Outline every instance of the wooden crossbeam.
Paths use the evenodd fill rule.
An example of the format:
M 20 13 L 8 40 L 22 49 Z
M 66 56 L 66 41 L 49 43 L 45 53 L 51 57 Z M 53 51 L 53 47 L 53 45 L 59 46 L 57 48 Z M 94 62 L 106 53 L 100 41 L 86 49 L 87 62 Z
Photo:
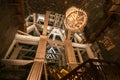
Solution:
M 33 60 L 22 60 L 10 59 L 3 59 L 0 61 L 4 64 L 11 65 L 26 65 L 33 62 Z
M 62 46 L 64 45 L 64 42 L 58 41 L 48 40 L 49 45 L 50 44 L 54 44 L 52 45 L 56 44 Z

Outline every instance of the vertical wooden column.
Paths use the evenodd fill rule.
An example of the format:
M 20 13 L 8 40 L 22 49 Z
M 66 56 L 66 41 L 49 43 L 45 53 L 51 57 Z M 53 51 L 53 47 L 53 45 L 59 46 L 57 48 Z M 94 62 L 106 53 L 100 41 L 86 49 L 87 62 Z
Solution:
M 81 63 L 83 63 L 83 59 L 81 54 L 79 50 L 79 48 L 77 48 L 78 58 L 79 56 L 80 62 Z
M 45 60 L 46 47 L 47 41 L 47 36 L 41 36 L 40 39 L 37 50 L 35 58 L 35 61 L 40 61 L 44 62 Z
M 49 16 L 49 12 L 47 11 L 45 16 L 45 20 L 44 25 L 43 33 L 40 37 L 40 39 L 37 50 L 34 61 L 33 65 L 29 74 L 27 80 L 41 80 L 41 79 L 43 68 L 43 66 L 45 70 L 44 64 L 45 62 L 46 46 L 47 42 L 47 38 L 46 33 L 47 35 L 47 29 Z
M 19 46 L 15 48 L 11 56 L 10 55 L 10 59 L 16 59 L 19 53 L 22 48 L 23 47 Z
M 70 40 L 66 40 L 65 43 L 65 51 L 67 59 L 67 62 L 70 69 L 74 69 L 77 65 L 77 63 L 73 49 L 72 44 Z
M 6 59 L 12 50 L 15 44 L 16 44 L 16 40 L 14 39 L 7 52 L 4 58 L 5 59 Z
M 41 77 L 43 69 L 43 62 L 39 62 L 35 61 L 33 64 L 29 74 L 27 80 L 41 80 Z
M 67 40 L 70 40 L 71 36 L 71 32 L 72 31 L 68 30 Z
M 94 54 L 89 45 L 86 47 L 86 50 L 89 58 L 94 59 L 95 59 L 95 58 Z
M 44 27 L 42 35 L 46 36 L 47 32 L 48 21 L 50 13 L 51 12 L 47 11 L 45 17 Z
M 79 48 L 75 48 L 77 49 L 77 53 L 81 64 L 82 62 L 83 64 L 83 59 L 81 54 L 79 50 Z M 75 38 L 74 39 L 74 40 L 77 44 L 77 39 Z M 75 34 L 74 35 L 75 37 Z

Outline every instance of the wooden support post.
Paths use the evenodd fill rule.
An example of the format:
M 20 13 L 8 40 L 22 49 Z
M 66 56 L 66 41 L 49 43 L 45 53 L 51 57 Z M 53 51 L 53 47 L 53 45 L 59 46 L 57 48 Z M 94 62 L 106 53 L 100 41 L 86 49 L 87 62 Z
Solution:
M 71 32 L 72 31 L 68 30 L 67 40 L 70 40 L 71 36 Z
M 39 62 L 35 61 L 33 64 L 33 65 L 28 76 L 27 80 L 41 80 L 42 70 L 43 72 L 43 67 L 44 63 L 43 62 Z
M 45 80 L 48 80 L 48 76 L 46 68 L 46 64 L 44 64 L 44 68 L 45 74 Z
M 19 46 L 15 48 L 11 56 L 10 55 L 10 59 L 16 59 L 19 53 L 22 48 L 23 47 Z
M 40 35 L 40 39 L 37 50 L 34 61 L 33 65 L 29 74 L 27 80 L 41 80 L 42 73 L 43 69 L 43 66 L 45 69 L 46 67 L 44 67 L 45 62 L 46 47 L 47 43 L 48 39 L 47 41 L 47 35 L 46 37 L 47 31 L 48 22 L 49 14 L 50 14 L 47 10 L 46 14 L 45 19 L 43 32 L 41 36 Z M 46 73 L 46 70 L 45 71 Z M 46 78 L 47 80 L 47 77 Z
M 83 60 L 80 52 L 78 47 L 76 48 L 77 52 L 80 62 L 81 63 L 83 63 Z M 74 39 L 74 40 L 77 44 L 77 39 L 75 38 Z
M 45 59 L 46 49 L 47 40 L 47 36 L 41 36 L 38 46 L 35 58 L 35 61 L 41 60 L 40 61 L 42 60 L 44 63 Z
M 36 26 L 37 16 L 37 14 L 35 13 L 33 13 L 33 22 L 34 28 L 38 36 L 40 36 L 40 32 L 38 30 Z
M 33 13 L 33 24 L 35 24 L 37 20 L 37 14 L 35 13 Z
M 62 65 L 65 66 L 66 66 L 66 61 L 65 56 L 62 52 L 61 54 L 62 60 Z
M 45 62 L 46 46 L 47 42 L 47 37 L 45 36 L 41 36 L 38 46 L 36 54 L 33 65 L 30 72 L 28 77 L 27 80 L 40 80 L 41 78 L 43 67 L 43 66 Z
M 77 66 L 77 62 L 75 56 L 73 49 L 72 44 L 70 40 L 66 40 L 65 43 L 65 51 L 67 58 L 68 66 L 72 69 L 73 69 Z
M 48 22 L 50 13 L 51 12 L 47 11 L 45 17 L 44 27 L 43 32 L 42 34 L 45 35 L 47 34 L 47 30 Z
M 94 59 L 95 59 L 95 58 L 94 54 L 89 45 L 86 47 L 86 50 L 89 58 Z
M 12 50 L 15 44 L 16 44 L 16 40 L 14 39 L 7 52 L 4 58 L 5 59 L 6 59 Z
M 83 63 L 83 59 L 79 50 L 79 48 L 77 48 L 78 58 L 79 56 L 80 62 L 81 63 Z

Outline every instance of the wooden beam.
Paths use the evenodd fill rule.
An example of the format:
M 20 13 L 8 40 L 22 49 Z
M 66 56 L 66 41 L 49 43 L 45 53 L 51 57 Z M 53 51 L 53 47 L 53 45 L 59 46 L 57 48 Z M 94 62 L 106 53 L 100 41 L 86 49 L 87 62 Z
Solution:
M 78 58 L 79 56 L 80 62 L 81 63 L 83 63 L 83 59 L 81 54 L 79 50 L 79 48 L 77 48 Z
M 39 42 L 37 50 L 34 61 L 33 65 L 28 76 L 27 80 L 41 80 L 41 79 L 43 68 L 45 61 L 46 48 L 47 40 L 47 36 L 42 36 L 41 34 L 40 38 L 41 37 Z
M 46 64 L 44 64 L 44 68 L 45 76 L 45 80 L 48 80 L 48 77 L 47 71 L 46 67 L 47 69 Z
M 48 22 L 50 13 L 51 12 L 47 11 L 45 17 L 44 26 L 43 33 L 41 34 L 46 35 L 47 34 L 47 30 Z
M 16 40 L 14 39 L 7 52 L 4 57 L 4 59 L 6 59 L 12 50 L 15 44 L 16 44 Z
M 83 39 L 76 33 L 74 35 L 76 39 L 77 39 L 79 43 L 81 43 Z M 76 40 L 76 42 L 77 42 L 77 41 Z
M 31 24 L 28 28 L 27 26 L 27 33 L 28 33 L 32 32 L 35 28 L 34 23 L 32 26 Z
M 41 79 L 43 68 L 44 63 L 42 62 L 34 62 L 29 74 L 27 80 L 41 80 Z
M 3 59 L 0 61 L 4 64 L 11 65 L 26 65 L 33 62 L 33 60 L 22 60 L 10 59 Z
M 58 41 L 48 40 L 48 43 L 51 44 L 56 44 L 62 46 L 64 45 L 64 42 Z
M 33 13 L 33 24 L 36 24 L 37 18 L 37 14 L 35 13 Z
M 78 46 L 76 49 L 78 57 L 79 57 L 80 63 L 83 63 L 83 59 L 79 49 Z M 74 38 L 75 42 L 77 42 L 77 40 L 78 39 Z M 76 34 L 76 33 L 75 32 L 75 34 Z
M 31 36 L 31 35 L 27 33 L 20 30 L 16 31 L 20 34 L 25 35 Z
M 68 66 L 69 66 L 71 70 L 75 68 L 77 66 L 77 62 L 75 56 L 73 49 L 72 44 L 70 40 L 66 40 L 65 43 L 65 51 L 67 58 Z
M 70 40 L 71 36 L 71 32 L 72 31 L 68 30 L 67 40 Z
M 88 48 L 87 46 L 86 49 L 88 56 L 90 59 L 93 59 L 98 58 L 94 56 L 94 54 L 89 45 L 88 44 Z
M 46 33 L 47 35 L 47 29 L 49 16 L 50 12 L 47 11 L 46 14 L 45 19 L 43 32 L 41 36 L 40 37 L 40 38 L 37 50 L 34 61 L 33 65 L 29 74 L 27 80 L 41 80 L 42 73 L 43 69 L 43 67 L 46 68 L 44 67 L 45 59 L 46 50 L 47 40 L 48 42 L 47 38 Z M 45 72 L 46 72 L 46 71 L 44 68 Z M 46 77 L 45 77 L 46 79 L 48 78 Z
M 23 47 L 19 46 L 15 48 L 11 56 L 10 55 L 10 59 L 16 59 L 19 53 L 22 48 Z
M 24 49 L 21 49 L 21 51 L 33 52 L 36 52 L 36 50 L 26 49 L 22 48 Z
M 87 44 L 82 44 L 76 43 L 72 43 L 72 46 L 75 47 L 82 48 L 86 48 L 87 46 Z
M 38 45 L 38 43 L 40 39 L 40 37 L 30 36 L 23 35 L 17 34 L 15 35 L 15 39 L 17 42 L 27 44 Z
M 47 36 L 41 36 L 38 46 L 35 58 L 35 60 L 42 60 L 44 63 L 46 51 L 47 38 Z

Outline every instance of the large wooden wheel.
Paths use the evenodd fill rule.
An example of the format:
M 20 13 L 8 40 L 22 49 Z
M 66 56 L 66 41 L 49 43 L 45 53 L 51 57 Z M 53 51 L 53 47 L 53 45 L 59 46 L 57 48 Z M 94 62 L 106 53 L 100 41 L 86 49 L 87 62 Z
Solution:
M 82 31 L 83 31 L 83 30 L 87 23 L 87 16 L 86 12 L 81 9 L 79 9 L 75 7 L 70 7 L 72 8 L 69 8 L 66 12 L 65 20 L 64 21 L 65 27 L 69 30 L 73 32 L 80 31 L 78 30 Z

